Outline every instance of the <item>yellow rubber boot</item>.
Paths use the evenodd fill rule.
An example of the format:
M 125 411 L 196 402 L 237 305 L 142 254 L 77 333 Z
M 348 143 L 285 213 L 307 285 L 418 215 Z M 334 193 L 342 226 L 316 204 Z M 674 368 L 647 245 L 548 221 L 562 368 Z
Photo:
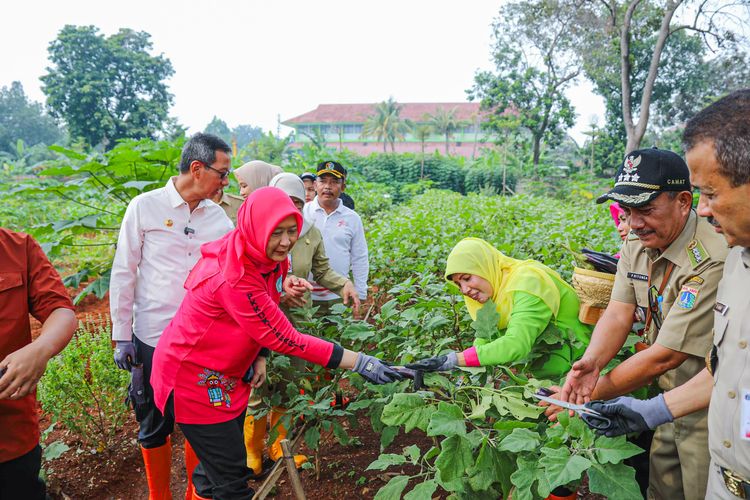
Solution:
M 272 460 L 277 461 L 283 457 L 283 451 L 281 445 L 281 441 L 286 438 L 288 430 L 280 423 L 281 417 L 286 413 L 286 409 L 281 407 L 273 407 L 270 413 L 271 432 L 275 427 L 277 434 L 276 438 L 269 450 L 269 455 Z M 295 455 L 294 458 L 295 464 L 297 468 L 308 461 L 307 455 Z
M 247 455 L 247 467 L 253 470 L 256 476 L 262 474 L 263 462 L 263 448 L 265 437 L 267 420 L 267 416 L 256 418 L 251 415 L 246 415 L 244 423 L 244 438 Z
M 171 459 L 171 441 L 168 436 L 166 444 L 155 448 L 141 448 L 145 469 L 149 491 L 149 500 L 172 500 L 170 489 Z

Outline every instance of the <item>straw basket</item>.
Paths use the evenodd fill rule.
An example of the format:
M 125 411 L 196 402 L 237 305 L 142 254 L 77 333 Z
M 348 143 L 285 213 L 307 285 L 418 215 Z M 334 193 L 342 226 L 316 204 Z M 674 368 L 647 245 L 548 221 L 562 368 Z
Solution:
M 609 301 L 614 283 L 615 275 L 576 267 L 572 277 L 573 286 L 576 291 L 580 301 L 579 320 L 584 323 L 592 325 L 596 323 L 603 313 Z

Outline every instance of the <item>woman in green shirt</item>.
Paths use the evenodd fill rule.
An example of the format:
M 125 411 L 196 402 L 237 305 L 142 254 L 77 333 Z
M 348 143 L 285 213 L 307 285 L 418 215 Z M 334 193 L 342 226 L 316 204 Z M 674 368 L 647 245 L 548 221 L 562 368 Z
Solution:
M 555 272 L 541 263 L 531 260 L 520 261 L 506 256 L 481 238 L 466 238 L 458 243 L 449 255 L 446 264 L 445 278 L 457 285 L 463 295 L 469 313 L 474 320 L 480 308 L 488 301 L 493 302 L 499 315 L 496 335 L 493 339 L 477 338 L 469 349 L 419 361 L 406 367 L 434 371 L 447 371 L 459 366 L 475 367 L 513 364 L 529 358 L 535 346 L 540 348 L 542 356 L 531 364 L 530 370 L 537 378 L 556 378 L 564 375 L 583 352 L 590 339 L 592 328 L 578 321 L 579 301 L 574 289 Z M 541 334 L 551 326 L 559 330 L 562 341 L 556 344 L 536 345 Z

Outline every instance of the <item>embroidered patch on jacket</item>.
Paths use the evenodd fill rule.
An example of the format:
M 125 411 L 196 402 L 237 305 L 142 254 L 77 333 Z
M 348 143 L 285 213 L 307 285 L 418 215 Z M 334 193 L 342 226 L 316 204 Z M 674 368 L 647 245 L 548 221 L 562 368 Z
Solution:
M 686 249 L 687 255 L 693 269 L 697 267 L 704 262 L 709 259 L 710 255 L 705 249 L 699 240 L 693 240 L 687 245 Z
M 281 276 L 277 279 L 276 284 L 276 291 L 280 294 L 283 288 L 283 281 Z
M 678 299 L 678 307 L 685 309 L 691 309 L 694 307 L 696 299 L 698 293 L 698 289 L 687 285 L 684 285 L 681 289 Z
M 686 285 L 699 286 L 703 284 L 705 280 L 702 277 L 698 276 L 692 276 L 694 277 L 690 277 L 686 283 Z
M 643 274 L 628 272 L 627 275 L 628 278 L 641 281 L 648 281 L 648 276 Z
M 223 405 L 230 409 L 231 406 L 231 398 L 229 393 L 235 389 L 236 383 L 236 379 L 232 377 L 228 377 L 217 371 L 204 368 L 203 373 L 199 373 L 199 380 L 197 385 L 206 387 L 210 406 L 219 407 Z

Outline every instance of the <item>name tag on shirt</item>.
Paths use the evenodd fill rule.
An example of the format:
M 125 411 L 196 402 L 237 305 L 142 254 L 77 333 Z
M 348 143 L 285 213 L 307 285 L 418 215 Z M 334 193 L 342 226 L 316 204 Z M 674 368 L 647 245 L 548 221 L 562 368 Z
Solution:
M 627 275 L 628 278 L 641 281 L 648 281 L 648 277 L 647 275 L 630 272 L 628 272 Z
M 740 429 L 740 439 L 750 441 L 750 390 L 742 388 L 741 394 Z

